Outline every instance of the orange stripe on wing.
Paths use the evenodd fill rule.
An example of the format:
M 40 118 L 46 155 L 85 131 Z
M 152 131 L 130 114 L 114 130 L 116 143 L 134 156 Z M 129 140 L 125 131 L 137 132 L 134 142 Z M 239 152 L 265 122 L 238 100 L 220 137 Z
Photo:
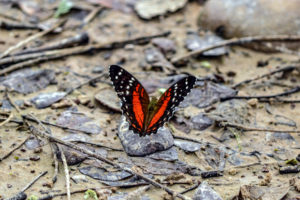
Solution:
M 137 121 L 141 128 L 143 127 L 144 115 L 141 102 L 140 100 L 140 96 L 138 90 L 139 92 L 140 85 L 138 84 L 135 89 L 135 91 L 133 91 L 133 98 L 132 102 L 133 106 L 133 111 L 135 115 L 135 117 Z
M 170 94 L 171 89 L 169 89 L 166 93 L 166 94 L 163 98 L 162 100 L 163 102 L 161 106 L 158 110 L 157 112 L 152 119 L 148 127 L 148 129 L 152 127 L 163 115 L 168 105 L 169 100 L 170 102 L 171 96 L 171 92 Z

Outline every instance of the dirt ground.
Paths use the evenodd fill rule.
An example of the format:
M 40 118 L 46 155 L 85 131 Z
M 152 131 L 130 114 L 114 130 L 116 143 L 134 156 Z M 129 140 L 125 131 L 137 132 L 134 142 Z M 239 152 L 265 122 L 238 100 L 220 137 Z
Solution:
M 262 131 L 239 131 L 238 136 L 222 141 L 217 140 L 223 133 L 224 127 L 213 125 L 203 131 L 192 129 L 188 134 L 176 128 L 176 120 L 171 120 L 169 125 L 174 135 L 212 143 L 219 147 L 229 147 L 239 153 L 259 152 L 259 159 L 254 156 L 243 156 L 243 164 L 236 166 L 227 163 L 222 176 L 209 178 L 203 178 L 199 176 L 184 175 L 186 180 L 192 180 L 192 184 L 164 184 L 175 191 L 180 192 L 196 183 L 206 181 L 224 199 L 232 199 L 238 195 L 242 186 L 249 185 L 258 187 L 267 195 L 262 199 L 280 199 L 299 198 L 299 189 L 291 183 L 294 177 L 299 185 L 298 173 L 281 174 L 280 170 L 282 166 L 292 166 L 286 162 L 299 157 L 300 139 L 298 129 L 300 122 L 299 91 L 281 99 L 299 100 L 294 103 L 279 103 L 275 101 L 263 102 L 256 98 L 243 99 L 247 106 L 247 127 L 263 128 L 273 130 L 295 130 L 289 134 L 293 139 L 273 138 L 274 132 Z M 78 28 L 67 28 L 60 33 L 54 33 L 41 37 L 26 45 L 27 49 L 56 40 L 72 36 L 80 32 L 86 32 L 89 37 L 89 44 L 106 44 L 127 39 L 157 34 L 167 31 L 171 31 L 169 38 L 176 42 L 176 57 L 187 53 L 184 42 L 188 31 L 198 31 L 197 18 L 202 6 L 196 2 L 189 2 L 184 8 L 175 13 L 148 21 L 142 20 L 133 13 L 125 13 L 112 9 L 103 9 L 90 23 Z M 97 66 L 103 67 L 103 73 L 107 74 L 109 65 L 119 63 L 142 82 L 149 79 L 163 79 L 168 76 L 168 72 L 164 70 L 143 70 L 141 63 L 144 59 L 144 49 L 154 46 L 149 43 L 144 45 L 127 45 L 122 48 L 115 48 L 111 50 L 97 50 L 82 54 L 68 56 L 31 65 L 25 68 L 38 69 L 50 69 L 54 71 L 57 84 L 52 84 L 38 91 L 28 94 L 22 94 L 2 88 L 1 95 L 3 100 L 7 98 L 7 93 L 12 101 L 21 100 L 28 102 L 34 97 L 41 93 L 54 92 L 62 88 L 73 88 L 77 85 L 97 75 L 91 72 Z M 29 149 L 24 144 L 9 156 L 0 162 L 0 199 L 6 199 L 15 195 L 37 176 L 44 171 L 48 172 L 29 188 L 25 192 L 28 196 L 35 195 L 40 198 L 49 194 L 66 192 L 64 166 L 60 161 L 56 184 L 51 183 L 54 172 L 54 160 L 49 140 L 43 139 L 39 150 Z M 236 83 L 262 75 L 286 66 L 299 66 L 299 56 L 282 53 L 269 53 L 256 51 L 239 46 L 230 47 L 228 55 L 218 57 L 191 59 L 189 63 L 176 69 L 176 73 L 189 73 L 201 78 L 213 74 L 218 74 L 224 78 L 224 85 L 231 87 Z M 103 88 L 111 88 L 110 79 L 106 76 L 100 80 L 95 82 L 94 86 L 84 85 L 63 98 L 76 108 L 78 113 L 83 113 L 97 124 L 101 129 L 101 133 L 87 136 L 94 143 L 101 143 L 115 148 L 122 149 L 122 145 L 117 136 L 117 128 L 121 114 L 101 105 L 94 97 Z M 277 94 L 300 85 L 300 73 L 299 69 L 286 74 L 278 73 L 243 85 L 237 88 L 239 96 L 252 96 Z M 0 126 L 0 154 L 1 158 L 21 143 L 28 137 L 32 135 L 31 131 L 25 125 L 9 122 Z M 0 112 L 13 113 L 13 119 L 22 120 L 21 116 L 33 113 L 38 119 L 55 122 L 67 108 L 56 108 L 50 107 L 39 109 L 32 106 L 22 106 L 19 113 L 13 106 L 10 110 L 4 109 Z M 71 191 L 89 188 L 110 188 L 96 180 L 79 172 L 79 167 L 89 165 L 88 160 L 83 163 L 69 166 Z M 10 47 L 36 33 L 36 30 L 7 30 L 2 28 L 0 32 L 0 52 L 4 52 Z M 188 153 L 176 147 L 179 160 L 203 170 L 213 170 L 197 152 Z M 214 110 L 221 102 L 219 101 L 206 108 L 191 106 L 180 109 L 176 115 L 191 116 L 195 113 L 206 112 L 210 109 Z M 63 18 L 69 19 L 65 26 L 81 22 L 81 15 L 86 15 L 88 11 L 73 10 Z M 152 199 L 170 198 L 164 190 L 154 187 L 142 193 Z M 128 157 L 124 151 L 107 150 L 107 158 L 112 161 L 117 162 L 119 157 Z M 55 137 L 62 138 L 71 134 L 67 131 L 58 127 L 48 126 Z M 112 195 L 132 192 L 143 186 L 126 188 L 115 188 Z M 297 125 L 292 127 L 284 123 L 278 123 L 277 115 L 282 116 Z M 75 102 L 82 96 L 90 101 L 89 105 Z M 72 194 L 71 199 L 83 199 L 84 192 Z M 5 14 L 10 15 L 20 12 L 18 8 L 13 8 Z M 265 67 L 257 67 L 258 61 L 268 61 Z M 195 190 L 183 194 L 191 198 L 195 195 Z M 166 176 L 156 175 L 154 180 L 163 180 Z M 211 67 L 202 67 L 203 61 L 209 62 Z M 67 199 L 66 195 L 53 199 Z M 76 133 L 81 136 L 86 134 Z M 2 69 L 8 66 L 2 65 Z M 7 72 L 4 76 L 11 74 Z M 3 116 L 7 118 L 9 114 Z

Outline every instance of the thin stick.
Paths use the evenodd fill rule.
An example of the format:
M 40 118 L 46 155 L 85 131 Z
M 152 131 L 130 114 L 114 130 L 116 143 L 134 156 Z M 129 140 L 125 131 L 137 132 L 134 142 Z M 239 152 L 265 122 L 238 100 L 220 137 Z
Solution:
M 68 200 L 71 200 L 70 185 L 70 178 L 69 171 L 67 163 L 66 158 L 61 147 L 62 146 L 58 146 L 61 156 L 61 158 L 63 163 L 65 175 L 66 184 L 67 196 Z
M 58 164 L 57 155 L 55 151 L 55 146 L 57 145 L 53 143 L 49 144 L 51 145 L 51 149 L 53 154 L 54 164 L 54 172 L 52 178 L 52 182 L 53 184 L 56 183 L 57 179 L 58 169 Z
M 82 130 L 76 129 L 71 128 L 56 124 L 42 120 L 40 120 L 40 122 L 46 125 L 48 125 L 63 129 L 63 130 L 67 130 L 81 132 L 86 134 L 90 134 L 90 132 Z M 22 115 L 22 117 L 30 121 L 34 122 L 39 123 L 37 120 L 27 115 Z M 17 121 L 11 121 L 17 123 L 19 122 Z M 1 117 L 0 119 L 1 121 Z
M 9 48 L 2 54 L 0 55 L 0 59 L 7 56 L 8 55 L 13 51 L 20 48 L 24 46 L 30 42 L 49 33 L 56 29 L 58 27 L 62 25 L 65 21 L 66 20 L 61 20 L 55 24 L 50 28 L 46 30 L 33 35 L 18 43 L 16 45 Z
M 97 50 L 109 50 L 123 47 L 127 44 L 144 44 L 148 42 L 152 39 L 158 37 L 163 37 L 167 36 L 171 33 L 169 32 L 162 32 L 164 33 L 154 35 L 139 37 L 132 39 L 125 40 L 116 42 L 112 42 L 107 44 L 101 44 L 91 45 L 76 47 L 69 48 L 57 50 L 52 50 L 39 53 L 35 53 L 17 56 L 8 57 L 6 58 L 0 59 L 0 66 L 5 64 L 19 62 L 23 61 L 23 63 L 19 63 L 8 67 L 0 71 L 0 76 L 18 69 L 22 68 L 44 61 L 49 60 L 56 59 L 67 56 L 86 53 L 90 51 Z M 29 60 L 29 61 L 24 61 L 25 60 Z
M 13 149 L 1 158 L 0 157 L 0 162 L 7 158 L 14 152 L 23 146 L 26 141 L 30 138 L 30 136 L 26 138 L 26 139 Z
M 232 99 L 254 99 L 252 98 L 261 99 L 274 98 L 282 96 L 284 96 L 299 92 L 300 90 L 300 86 L 297 86 L 289 90 L 284 92 L 271 95 L 267 95 L 263 96 L 265 95 L 251 96 L 232 96 L 226 97 L 219 99 L 222 101 L 224 101 Z
M 64 193 L 52 194 L 50 194 L 46 196 L 40 198 L 37 200 L 49 200 L 59 196 L 64 196 L 68 194 L 65 191 Z M 93 190 L 102 189 L 102 188 L 85 188 L 87 189 L 81 189 L 73 191 L 71 191 L 71 194 L 82 193 L 83 193 L 90 189 Z M 113 188 L 110 186 L 106 186 L 108 187 L 103 187 L 103 188 L 104 189 L 109 188 Z
M 19 108 L 14 102 L 11 98 L 6 88 L 5 93 L 6 91 L 6 96 L 11 105 L 16 109 L 18 113 L 21 113 L 21 110 Z
M 275 103 L 300 103 L 300 100 L 295 99 L 295 100 L 280 99 L 276 98 L 274 99 L 258 99 L 259 102 Z
M 22 200 L 27 198 L 27 195 L 24 193 L 25 191 L 26 190 L 33 185 L 36 181 L 47 173 L 47 171 L 44 172 L 39 175 L 25 187 L 17 194 L 14 196 L 6 200 L 17 200 L 22 199 Z
M 184 194 L 197 188 L 201 183 L 200 180 L 199 182 L 189 188 L 186 189 L 181 192 L 180 193 L 180 194 Z
M 0 127 L 11 121 L 13 117 L 13 113 L 11 112 L 8 118 L 7 117 L 4 121 L 0 123 Z
M 35 64 L 39 63 L 43 61 L 53 60 L 54 59 L 60 58 L 63 56 L 59 55 L 52 55 L 54 56 L 45 57 L 41 57 L 34 59 L 21 62 L 10 66 L 1 70 L 0 72 L 0 76 L 4 75 L 8 73 L 16 70 L 19 69 Z
M 46 45 L 48 46 L 43 46 L 35 48 L 27 49 L 16 53 L 11 56 L 16 56 L 33 53 L 39 53 L 45 51 L 64 48 L 69 47 L 76 44 L 81 44 L 87 42 L 89 38 L 88 34 L 85 32 L 83 32 L 71 37 L 65 38 L 58 41 L 53 42 L 49 44 Z
M 110 160 L 103 157 L 102 156 L 87 149 L 84 149 L 76 145 L 69 142 L 66 142 L 53 136 L 39 130 L 37 128 L 30 124 L 28 124 L 29 126 L 30 131 L 35 135 L 37 135 L 48 139 L 51 141 L 64 145 L 79 151 L 92 157 L 96 158 L 113 166 L 117 168 L 125 171 L 129 173 L 133 174 L 150 183 L 156 187 L 160 188 L 172 195 L 175 195 L 180 198 L 185 200 L 191 198 L 189 198 L 177 193 L 173 190 L 151 179 L 140 173 L 135 171 L 130 168 L 122 166 Z
M 261 75 L 258 76 L 254 78 L 245 80 L 238 83 L 232 86 L 232 88 L 236 89 L 237 88 L 244 84 L 250 83 L 250 82 L 258 80 L 275 74 L 277 73 L 291 71 L 299 67 L 300 66 L 286 66 L 288 67 L 279 68 L 281 69 L 274 70 L 268 73 Z
M 48 172 L 49 171 L 44 171 L 44 172 L 40 174 L 34 179 L 26 186 L 22 189 L 22 192 L 24 192 L 28 189 L 39 179 L 43 176 L 47 174 Z
M 300 40 L 300 36 L 296 35 L 291 35 L 293 36 L 287 35 L 275 35 L 273 36 L 252 36 L 240 38 L 233 38 L 229 40 L 226 40 L 210 46 L 197 50 L 190 52 L 182 56 L 176 57 L 173 60 L 172 58 L 172 63 L 175 64 L 183 60 L 200 54 L 207 51 L 221 47 L 231 45 L 238 45 L 255 42 L 261 42 L 284 41 L 298 41 Z
M 238 124 L 227 122 L 221 122 L 220 125 L 224 127 L 232 127 L 244 130 L 245 131 L 251 131 L 268 132 L 277 132 L 294 133 L 300 133 L 300 130 L 284 130 L 272 129 L 260 128 L 250 127 L 244 126 L 240 124 Z
M 0 28 L 3 29 L 11 30 L 12 29 L 30 29 L 41 30 L 41 27 L 35 25 L 22 23 L 14 23 L 6 21 L 0 21 Z
M 116 151 L 125 151 L 122 149 L 115 148 L 100 144 L 96 143 L 89 142 L 77 140 L 75 141 L 71 141 L 73 142 L 87 144 L 99 147 L 101 147 Z
M 97 14 L 105 8 L 102 7 L 97 7 L 92 10 L 90 12 L 84 19 L 83 21 L 83 25 L 86 25 L 87 24 L 94 19 Z

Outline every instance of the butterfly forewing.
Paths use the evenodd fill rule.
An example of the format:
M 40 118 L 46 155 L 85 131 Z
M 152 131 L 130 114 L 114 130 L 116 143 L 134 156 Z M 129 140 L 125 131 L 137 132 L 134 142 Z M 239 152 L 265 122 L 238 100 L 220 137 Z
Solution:
M 119 98 L 121 99 L 122 104 L 121 108 L 128 121 L 130 122 L 130 127 L 134 132 L 141 133 L 143 129 L 144 124 L 144 120 L 148 110 L 149 101 L 149 97 L 146 91 L 136 78 L 134 77 L 128 72 L 122 68 L 116 65 L 112 65 L 110 68 L 109 73 L 115 89 Z
M 193 87 L 195 83 L 196 79 L 194 76 L 189 76 L 180 80 L 174 84 L 168 89 L 165 92 L 160 98 L 157 103 L 156 107 L 156 111 L 147 128 L 147 134 L 156 133 L 158 128 L 159 128 L 172 117 L 175 110 L 178 105 L 183 101 L 185 96 L 190 92 Z

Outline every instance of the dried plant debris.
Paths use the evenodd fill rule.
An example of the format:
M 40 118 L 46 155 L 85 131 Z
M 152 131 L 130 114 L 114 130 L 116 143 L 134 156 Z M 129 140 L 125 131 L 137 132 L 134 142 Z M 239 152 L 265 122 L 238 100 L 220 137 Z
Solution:
M 217 102 L 222 98 L 234 96 L 236 95 L 237 91 L 234 90 L 226 86 L 209 82 L 198 82 L 197 81 L 196 86 L 185 99 L 180 106 L 184 107 L 189 105 L 193 105 L 200 108 L 204 108 L 209 106 Z
M 85 115 L 85 114 L 67 110 L 67 111 L 62 112 L 58 119 L 56 121 L 57 124 L 72 129 L 72 131 L 77 130 L 81 132 L 87 133 L 90 134 L 98 134 L 100 133 L 102 129 L 90 118 Z
M 190 34 L 189 34 L 185 42 L 186 48 L 191 51 L 195 51 L 221 42 L 224 41 L 223 39 L 211 33 L 211 34 L 206 33 L 205 35 L 200 37 L 198 34 L 194 33 Z M 221 47 L 211 50 L 207 51 L 202 54 L 204 56 L 220 56 L 224 55 L 228 53 L 228 51 L 227 47 Z
M 187 2 L 187 0 L 172 0 L 168 1 L 160 0 L 148 0 L 144 1 L 138 1 L 135 5 L 135 10 L 140 17 L 144 19 L 151 19 L 151 18 L 167 14 L 169 12 L 174 12 L 181 8 L 183 8 Z
M 128 155 L 139 156 L 143 156 L 151 154 L 155 152 L 166 150 L 170 148 L 173 145 L 174 141 L 173 137 L 169 129 L 165 127 L 161 127 L 157 132 L 156 134 L 148 135 L 144 137 L 140 137 L 137 133 L 135 133 L 131 130 L 129 130 L 129 125 L 127 121 L 126 121 L 124 117 L 122 117 L 120 121 L 120 123 L 118 131 L 118 135 L 122 143 L 124 149 Z
M 8 75 L 9 76 L 1 77 L 0 80 L 0 84 L 6 87 L 10 90 L 16 91 L 23 94 L 27 94 L 35 92 L 45 88 L 50 84 L 52 84 L 56 83 L 55 74 L 53 70 L 45 69 L 26 69 L 22 70 L 19 70 Z

